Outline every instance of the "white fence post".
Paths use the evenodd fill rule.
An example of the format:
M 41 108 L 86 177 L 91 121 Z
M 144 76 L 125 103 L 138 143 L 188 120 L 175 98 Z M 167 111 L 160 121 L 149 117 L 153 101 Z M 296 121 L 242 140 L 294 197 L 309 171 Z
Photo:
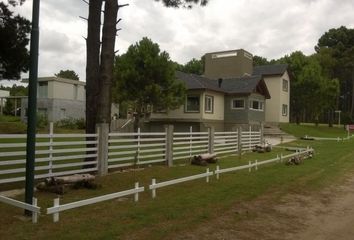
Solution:
M 260 128 L 260 144 L 263 144 L 264 142 L 264 123 L 261 123 Z
M 238 133 L 238 152 L 239 158 L 241 158 L 242 152 L 242 127 L 238 127 L 238 131 L 237 129 Z
M 57 212 L 53 214 L 53 222 L 58 222 L 59 220 L 59 212 Z M 54 201 L 54 207 L 58 207 L 60 204 L 60 200 L 59 198 L 55 198 Z
M 156 198 L 156 190 L 154 187 L 152 190 L 152 197 L 153 199 Z M 151 183 L 152 186 L 156 185 L 156 179 L 152 179 L 152 185 Z
M 32 212 L 32 223 L 37 223 L 38 221 L 38 213 L 33 211 Z M 37 207 L 38 206 L 38 202 L 37 198 L 35 198 L 33 197 L 32 201 L 32 205 Z
M 250 124 L 249 129 L 249 146 L 247 147 L 252 148 L 253 143 L 252 140 L 252 127 Z
M 137 131 L 137 152 L 136 157 L 135 161 L 136 160 L 135 164 L 138 164 L 140 160 L 140 154 L 141 138 L 141 131 L 140 126 Z
M 98 167 L 98 174 L 99 176 L 103 176 L 107 174 L 108 172 L 108 148 L 109 142 L 108 144 L 109 134 L 109 127 L 108 123 L 100 123 L 96 125 L 96 130 L 98 134 Z
M 206 178 L 206 183 L 209 183 L 209 168 L 206 169 L 206 175 L 207 173 Z
M 137 202 L 138 202 L 139 198 L 139 191 L 138 193 L 139 187 L 139 182 L 136 182 L 135 185 L 135 189 L 136 191 L 134 195 L 134 201 Z
M 250 173 L 252 169 L 251 168 L 251 164 L 252 164 L 250 160 L 248 166 L 249 164 L 249 171 Z
M 219 172 L 220 168 L 218 164 L 216 167 L 216 172 L 215 170 L 216 174 L 216 179 L 219 180 Z
M 192 140 L 193 133 L 192 135 L 193 129 L 193 128 L 194 127 L 190 126 L 190 133 L 189 138 L 190 136 L 189 143 L 189 156 L 191 159 L 192 155 L 192 143 L 193 145 Z
M 284 162 L 283 161 L 283 154 L 281 152 L 280 157 L 280 163 Z
M 255 160 L 255 169 L 257 172 L 258 168 L 258 160 Z
M 169 167 L 173 166 L 173 138 L 174 126 L 172 125 L 166 125 L 165 128 L 166 139 L 165 151 L 165 155 L 166 163 Z
M 50 153 L 49 154 L 49 174 L 52 174 L 52 170 L 53 164 L 52 160 L 53 158 L 53 137 L 54 131 L 53 124 L 54 126 L 53 122 L 50 122 L 49 127 L 49 149 Z

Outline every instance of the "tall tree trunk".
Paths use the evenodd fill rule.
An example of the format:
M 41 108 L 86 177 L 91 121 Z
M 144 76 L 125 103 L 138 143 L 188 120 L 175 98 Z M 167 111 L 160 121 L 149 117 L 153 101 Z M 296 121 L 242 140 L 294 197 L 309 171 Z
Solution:
M 118 2 L 117 0 L 106 0 L 104 10 L 104 21 L 102 33 L 102 41 L 101 62 L 99 72 L 100 87 L 100 91 L 98 101 L 97 121 L 100 123 L 110 123 L 111 119 L 111 90 L 113 79 L 114 52 L 115 46 L 115 42 L 117 29 L 116 29 L 118 9 L 119 9 Z
M 100 50 L 100 34 L 101 20 L 102 0 L 90 0 L 89 5 L 88 26 L 86 44 L 86 84 L 86 133 L 94 133 L 97 113 L 97 106 L 96 102 L 99 95 L 99 89 L 100 84 L 99 80 Z

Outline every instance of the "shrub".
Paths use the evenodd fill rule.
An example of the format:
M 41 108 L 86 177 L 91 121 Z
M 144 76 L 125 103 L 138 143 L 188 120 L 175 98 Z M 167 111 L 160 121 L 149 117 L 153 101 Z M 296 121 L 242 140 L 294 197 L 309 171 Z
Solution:
M 66 118 L 56 122 L 55 125 L 57 127 L 71 129 L 85 129 L 85 120 L 83 119 Z

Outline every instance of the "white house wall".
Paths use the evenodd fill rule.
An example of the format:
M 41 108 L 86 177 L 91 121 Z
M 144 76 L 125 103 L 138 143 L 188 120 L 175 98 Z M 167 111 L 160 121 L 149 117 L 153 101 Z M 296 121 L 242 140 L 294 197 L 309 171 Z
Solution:
M 290 104 L 290 83 L 289 76 L 286 71 L 283 76 L 279 76 L 265 77 L 264 79 L 270 94 L 271 98 L 266 100 L 266 110 L 265 119 L 267 123 L 274 123 L 289 122 Z M 282 86 L 282 80 L 285 79 L 288 81 L 288 92 L 283 91 Z M 287 116 L 282 116 L 282 105 L 285 104 L 288 106 L 288 112 Z

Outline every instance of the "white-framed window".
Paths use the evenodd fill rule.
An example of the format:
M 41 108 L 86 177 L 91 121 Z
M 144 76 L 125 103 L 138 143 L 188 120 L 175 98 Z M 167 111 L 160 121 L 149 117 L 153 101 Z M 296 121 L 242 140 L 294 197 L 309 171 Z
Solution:
M 213 113 L 214 103 L 214 98 L 215 97 L 211 96 L 206 95 L 205 98 L 205 112 L 208 113 Z
M 200 96 L 198 95 L 188 95 L 186 99 L 185 110 L 185 112 L 200 112 Z
M 243 99 L 232 99 L 231 104 L 231 109 L 245 109 L 245 100 Z
M 282 87 L 283 91 L 288 92 L 288 89 L 289 85 L 288 87 L 289 83 L 288 80 L 284 79 L 282 81 Z
M 286 104 L 282 104 L 282 116 L 287 116 L 288 114 L 288 105 Z
M 249 102 L 250 106 L 249 104 L 249 109 L 254 110 L 260 111 L 264 111 L 264 102 L 259 100 L 250 100 Z

